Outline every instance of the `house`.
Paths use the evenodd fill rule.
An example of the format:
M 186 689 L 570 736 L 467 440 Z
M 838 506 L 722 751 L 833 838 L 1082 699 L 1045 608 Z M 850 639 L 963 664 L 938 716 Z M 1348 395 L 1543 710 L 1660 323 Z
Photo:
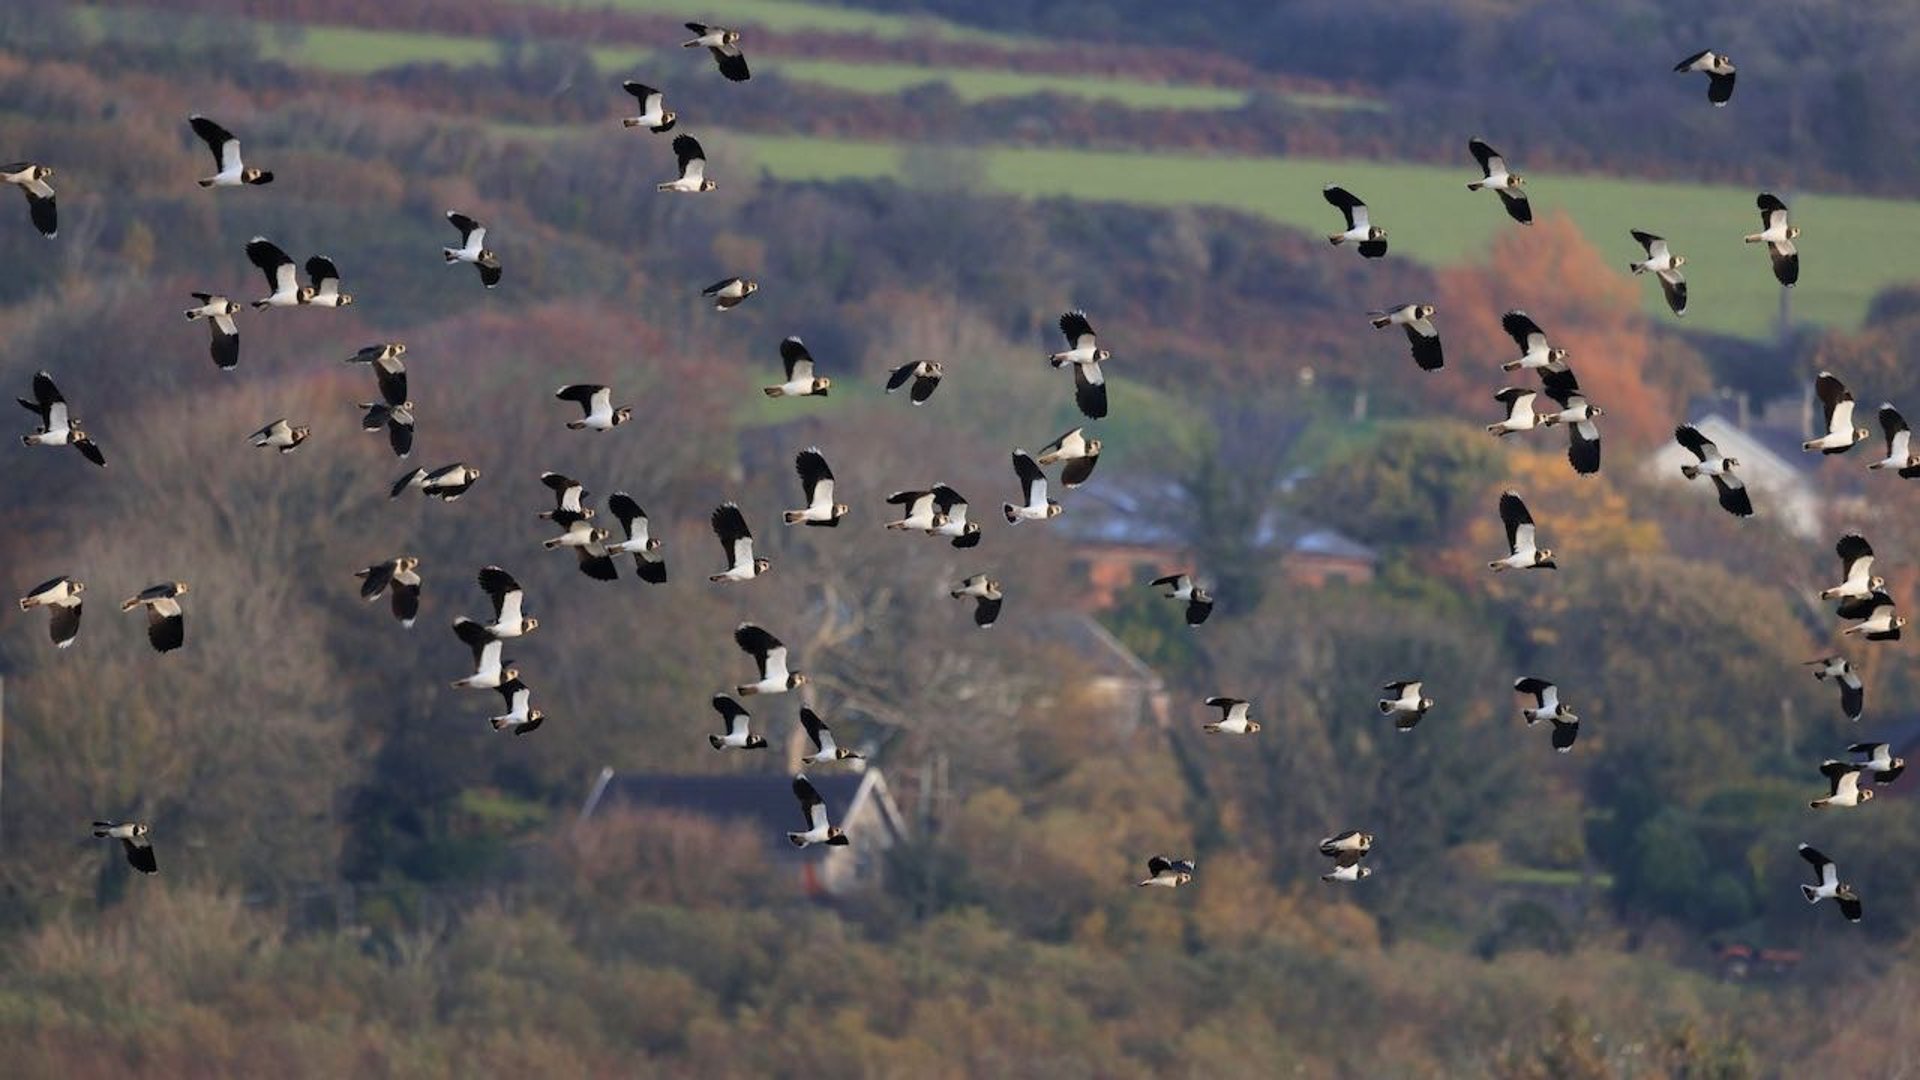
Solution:
M 1169 716 L 1170 698 L 1161 676 L 1091 615 L 1080 612 L 1058 612 L 1024 621 L 1021 632 L 1038 647 L 1051 647 L 1066 653 L 1068 683 L 1087 693 L 1122 730 L 1164 726 Z
M 1738 474 L 1755 494 L 1754 503 L 1792 535 L 1805 539 L 1818 539 L 1822 533 L 1822 497 L 1798 452 L 1798 439 L 1788 427 L 1776 431 L 1741 427 L 1718 412 L 1710 412 L 1691 422 L 1724 453 L 1740 463 Z M 1681 465 L 1696 462 L 1695 456 L 1675 442 L 1669 440 L 1648 457 L 1642 467 L 1643 474 L 1661 483 L 1689 484 L 1681 472 Z
M 765 837 L 768 861 L 794 874 L 809 897 L 837 897 L 874 888 L 884 881 L 887 852 L 907 839 L 907 826 L 879 768 L 824 767 L 807 775 L 826 803 L 831 820 L 848 834 L 849 845 L 794 848 L 785 835 L 805 827 L 789 776 L 783 773 L 693 775 L 677 774 L 619 773 L 604 767 L 581 809 L 582 822 L 613 805 L 672 812 L 728 823 L 741 823 Z

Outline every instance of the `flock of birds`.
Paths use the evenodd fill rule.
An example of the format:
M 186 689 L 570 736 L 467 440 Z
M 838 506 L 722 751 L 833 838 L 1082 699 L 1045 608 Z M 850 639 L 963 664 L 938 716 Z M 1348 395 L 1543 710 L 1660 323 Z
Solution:
M 1562 348 L 1525 311 L 1501 319 L 1519 352 L 1502 370 L 1535 372 L 1539 389 L 1508 385 L 1495 395 L 1507 415 L 1486 429 L 1498 437 L 1563 425 L 1569 433 L 1568 459 L 1577 475 L 1601 469 L 1600 407 L 1586 398 Z M 560 530 L 544 547 L 574 549 L 582 574 L 617 581 L 621 556 L 631 556 L 635 576 L 653 586 L 667 582 L 666 557 L 638 500 L 618 490 L 606 502 L 621 535 L 595 523 L 588 490 L 574 479 L 549 471 L 540 477 L 556 504 L 539 515 Z M 489 564 L 475 579 L 491 606 L 490 618 L 456 618 L 453 632 L 472 652 L 472 672 L 451 685 L 500 693 L 506 711 L 491 718 L 493 728 L 524 736 L 545 721 L 505 644 L 537 630 L 519 582 L 504 568 Z M 765 749 L 740 698 L 785 693 L 808 683 L 778 636 L 747 621 L 733 635 L 755 667 L 755 677 L 710 700 L 723 729 L 707 738 L 716 751 Z M 1010 455 L 1020 499 L 1001 504 L 1006 523 L 1045 522 L 1063 514 L 1045 469 L 1057 465 L 1064 490 L 1088 482 L 1103 450 L 1101 440 L 1076 426 L 1033 455 L 1019 448 Z M 350 306 L 337 265 L 323 254 L 299 263 L 266 237 L 255 237 L 245 249 L 269 287 L 252 309 Z M 1842 631 L 1873 641 L 1897 640 L 1906 621 L 1871 569 L 1873 552 L 1864 538 L 1851 533 L 1838 543 L 1844 580 L 1822 593 L 1852 625 Z M 361 403 L 365 431 L 384 431 L 397 458 L 411 454 L 415 418 L 400 341 L 364 347 L 345 359 L 374 369 L 377 400 Z M 885 528 L 945 538 L 958 550 L 979 546 L 983 529 L 953 486 L 938 483 L 886 497 L 901 515 Z M 1058 320 L 1066 347 L 1047 356 L 1052 367 L 1072 370 L 1076 406 L 1091 421 L 1108 412 L 1104 364 L 1112 359 L 1085 313 L 1075 309 Z M 1814 808 L 1858 806 L 1905 768 L 1886 743 L 1856 743 L 1848 749 L 1858 760 L 1822 763 L 1830 789 Z M 29 446 L 72 446 L 98 467 L 107 463 L 49 374 L 40 372 L 22 403 L 40 422 L 23 440 Z M 849 515 L 824 452 L 809 446 L 794 458 L 804 504 L 782 514 L 786 525 L 835 528 Z M 727 501 L 710 514 L 725 560 L 712 583 L 746 583 L 770 572 L 741 507 Z M 1738 465 L 1694 427 L 1682 425 L 1674 436 L 1696 459 L 1681 472 L 1713 480 L 1724 509 L 1744 519 L 1754 511 Z M 1508 552 L 1487 564 L 1494 572 L 1558 567 L 1521 495 L 1509 490 L 1498 499 Z M 364 600 L 387 596 L 394 618 L 410 627 L 418 615 L 422 585 L 418 557 L 404 554 L 358 571 Z M 217 171 L 197 182 L 211 188 L 269 185 L 274 173 L 246 164 L 239 140 L 220 124 L 196 114 L 188 122 L 213 155 Z M 121 609 L 145 608 L 151 646 L 164 654 L 185 645 L 184 581 L 167 581 L 130 596 Z M 1569 752 L 1581 722 L 1548 679 L 1526 675 L 1512 684 L 1526 724 L 1549 723 L 1554 750 Z M 1375 328 L 1402 327 L 1418 368 L 1438 371 L 1445 361 L 1433 305 L 1416 301 L 1369 313 Z M 1798 281 L 1797 227 L 1781 199 L 1764 192 L 1757 199 L 1762 228 L 1744 240 L 1768 246 L 1776 280 L 1789 288 Z M 1525 179 L 1484 139 L 1467 145 L 1482 174 L 1467 189 L 1496 192 L 1509 216 L 1525 226 L 1534 220 Z M 85 583 L 64 575 L 29 590 L 20 607 L 50 609 L 50 637 L 60 649 L 72 645 L 80 628 Z M 241 304 L 216 293 L 196 293 L 186 318 L 209 323 L 211 360 L 224 372 L 238 366 Z M 1826 433 L 1804 445 L 1810 451 L 1841 454 L 1870 435 L 1853 423 L 1853 396 L 1836 376 L 1821 372 L 1816 389 L 1825 409 Z M 1645 256 L 1628 265 L 1633 274 L 1654 274 L 1674 315 L 1687 312 L 1686 259 L 1655 233 L 1632 231 Z M 1322 196 L 1343 214 L 1345 228 L 1327 238 L 1374 260 L 1388 254 L 1388 237 L 1361 198 L 1331 184 Z M 553 395 L 581 410 L 566 428 L 603 433 L 635 419 L 632 405 L 616 405 L 609 386 L 569 383 Z M 500 285 L 504 267 L 481 220 L 450 210 L 461 245 L 442 249 L 444 262 L 472 264 L 487 290 Z M 34 161 L 0 167 L 0 179 L 24 191 L 32 223 L 47 237 L 58 234 L 52 168 Z M 763 391 L 773 398 L 828 396 L 833 386 L 799 337 L 779 345 L 783 377 Z M 457 461 L 437 468 L 413 468 L 390 485 L 391 498 L 415 490 L 450 504 L 481 479 L 479 467 Z M 804 771 L 791 781 L 805 828 L 786 834 L 795 847 L 850 843 Z M 1322 839 L 1318 852 L 1333 861 L 1325 882 L 1354 882 L 1369 876 L 1373 834 L 1353 828 Z M 688 48 L 705 48 L 730 82 L 751 78 L 739 31 L 689 22 Z M 671 140 L 679 174 L 657 186 L 661 192 L 697 194 L 716 190 L 701 143 L 681 133 Z M 1387 682 L 1377 708 L 1406 733 L 1436 706 L 1418 678 Z M 1849 920 L 1862 917 L 1859 896 L 1824 855 L 1800 845 L 1818 880 L 1802 887 L 1809 902 L 1834 897 Z M 1889 404 L 1879 411 L 1889 450 L 1869 467 L 1920 476 L 1920 456 L 1899 413 Z M 981 629 L 995 625 L 1006 597 L 1001 582 L 983 571 L 954 584 L 950 596 L 974 601 L 973 620 Z M 928 404 L 945 376 L 940 362 L 913 360 L 889 372 L 885 392 L 906 389 L 913 406 Z M 98 821 L 93 835 L 122 841 L 132 866 L 148 874 L 158 870 L 147 822 Z M 666 134 L 679 121 L 660 90 L 631 80 L 622 85 L 641 107 L 622 126 Z M 1191 573 L 1173 573 L 1151 583 L 1183 606 L 1189 627 L 1205 624 L 1215 599 Z M 1844 713 L 1856 722 L 1864 710 L 1864 684 L 1846 657 L 1813 660 L 1816 677 L 1839 685 Z M 1732 59 L 1708 50 L 1683 60 L 1674 70 L 1708 74 L 1710 102 L 1724 107 L 1736 83 Z M 810 707 L 799 718 L 815 750 L 802 763 L 819 766 L 859 758 Z M 1205 700 L 1221 717 L 1203 727 L 1208 734 L 1250 736 L 1261 731 L 1248 700 L 1216 695 Z M 308 440 L 310 428 L 280 417 L 249 436 L 252 445 L 288 454 Z M 1141 886 L 1178 887 L 1194 880 L 1194 861 L 1154 855 Z M 758 283 L 736 275 L 701 290 L 722 312 L 755 295 Z

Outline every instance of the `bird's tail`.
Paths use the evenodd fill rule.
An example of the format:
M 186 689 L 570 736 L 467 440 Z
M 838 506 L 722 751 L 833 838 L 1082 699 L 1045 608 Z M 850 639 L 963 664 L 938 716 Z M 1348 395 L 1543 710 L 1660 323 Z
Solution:
M 1809 903 L 1817 903 L 1820 898 L 1815 887 L 1804 883 L 1800 886 L 1804 896 Z
M 1871 470 L 1879 470 L 1885 468 L 1888 463 L 1886 460 L 1871 462 L 1867 467 Z
M 1691 464 L 1682 464 L 1680 467 L 1683 477 L 1691 480 L 1697 478 L 1700 474 L 1699 466 Z
M 457 260 L 457 252 L 453 249 L 443 248 L 443 257 L 445 262 L 450 263 Z
M 741 685 L 736 687 L 736 694 L 739 696 L 749 696 L 758 694 L 760 692 L 757 686 L 747 685 Z
M 1474 182 L 1468 182 L 1466 185 L 1467 190 L 1476 192 L 1484 187 L 1484 181 L 1476 181 Z
M 1828 808 L 1829 804 L 1826 799 L 1814 800 L 1809 802 L 1809 807 L 1815 809 L 1823 809 Z
M 509 718 L 505 716 L 500 716 L 489 719 L 494 731 L 503 730 L 510 722 Z
M 775 386 L 762 389 L 766 396 L 775 398 L 784 396 L 785 390 L 781 387 Z
M 1203 725 L 1203 731 L 1210 733 L 1219 733 L 1223 730 L 1220 722 L 1208 722 Z
M 698 39 L 690 41 L 684 42 L 682 46 L 684 48 L 692 48 L 699 47 L 701 43 Z
M 97 838 L 103 838 L 108 836 L 112 823 L 99 821 L 94 821 L 92 825 L 93 836 Z
M 801 522 L 805 519 L 805 511 L 788 510 L 784 512 L 783 517 L 784 522 L 789 525 Z
M 1629 262 L 1629 271 L 1637 275 L 1647 273 L 1646 268 L 1642 263 L 1636 262 Z
M 204 188 L 213 186 L 213 180 L 210 178 L 204 178 L 197 181 L 198 185 Z
M 257 310 L 262 310 L 270 306 L 270 303 L 266 300 L 257 300 L 252 302 L 251 306 Z
M 793 832 L 786 833 L 789 842 L 796 848 L 803 848 L 807 846 L 807 842 L 801 834 Z
M 675 186 L 673 182 L 662 182 L 657 185 L 657 190 L 663 192 L 673 190 Z
M 1346 238 L 1343 234 L 1329 234 L 1328 239 L 1330 244 L 1336 246 L 1342 244 Z
M 622 124 L 624 128 L 632 128 L 640 126 L 641 121 L 635 118 L 622 118 Z
M 1386 315 L 1379 315 L 1371 318 L 1371 325 L 1376 329 L 1384 328 L 1391 324 L 1391 317 Z
M 1519 369 L 1522 365 L 1521 361 L 1516 359 L 1505 362 L 1501 365 L 1503 371 L 1511 371 Z
M 1378 701 L 1379 710 L 1383 714 L 1387 714 L 1393 712 L 1393 701 L 1382 699 Z
M 708 739 L 711 746 L 716 750 L 722 750 L 724 747 L 724 741 L 720 736 L 709 734 Z
M 1763 234 L 1755 233 L 1757 234 L 1750 234 L 1744 237 L 1744 242 L 1749 244 L 1763 241 Z
M 1018 524 L 1019 518 L 1015 506 L 1010 503 L 1003 503 L 1003 511 L 1007 520 L 1011 524 Z
M 584 421 L 580 420 L 566 422 L 566 427 L 570 430 L 581 430 L 586 426 Z

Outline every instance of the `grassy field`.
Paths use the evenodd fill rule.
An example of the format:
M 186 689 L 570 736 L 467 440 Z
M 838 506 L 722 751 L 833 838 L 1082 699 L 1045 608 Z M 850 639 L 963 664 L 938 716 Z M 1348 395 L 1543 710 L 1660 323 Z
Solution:
M 1475 196 L 1462 189 L 1467 169 L 1302 159 L 1211 159 L 1200 169 L 1185 155 L 1008 148 L 978 151 L 984 181 L 1000 190 L 1160 206 L 1203 204 L 1243 210 L 1314 233 L 1331 232 L 1340 219 L 1319 195 L 1323 184 L 1337 181 L 1368 201 L 1398 254 L 1433 266 L 1478 257 L 1500 230 L 1516 229 L 1491 196 Z M 1737 188 L 1590 177 L 1535 176 L 1530 185 L 1537 213 L 1566 212 L 1621 270 L 1640 250 L 1627 233 L 1636 226 L 1664 235 L 1689 259 L 1690 307 L 1687 325 L 1754 338 L 1770 333 L 1781 296 L 1762 248 L 1742 244 L 1740 237 L 1758 227 L 1753 192 Z M 1802 223 L 1803 279 L 1790 296 L 1796 318 L 1844 328 L 1858 325 L 1871 298 L 1883 288 L 1913 278 L 1907 270 L 1908 237 L 1920 233 L 1920 203 L 1806 194 L 1793 197 L 1796 222 Z M 745 140 L 759 163 L 783 179 L 898 176 L 902 153 L 897 146 L 754 135 Z M 1646 284 L 1647 304 L 1668 319 L 1656 285 Z
M 1026 38 L 963 27 L 933 17 L 893 15 L 867 10 L 784 0 L 729 0 L 712 11 L 677 0 L 520 0 L 526 3 L 558 8 L 617 11 L 665 15 L 686 21 L 710 20 L 745 30 L 757 27 L 779 32 L 823 32 L 870 36 L 887 40 L 925 39 L 986 44 L 1002 48 L 1038 48 L 1042 43 Z

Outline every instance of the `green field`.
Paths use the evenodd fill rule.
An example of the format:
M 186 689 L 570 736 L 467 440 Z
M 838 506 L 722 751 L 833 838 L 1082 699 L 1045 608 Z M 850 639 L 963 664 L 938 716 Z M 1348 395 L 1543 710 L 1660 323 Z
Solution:
M 729 0 L 711 10 L 677 0 L 522 0 L 540 6 L 590 10 L 611 9 L 617 11 L 664 15 L 687 21 L 710 21 L 745 30 L 756 27 L 782 32 L 820 32 L 864 35 L 887 40 L 925 39 L 986 44 L 1002 48 L 1035 48 L 1041 44 L 1029 39 L 963 27 L 929 16 L 900 16 L 853 8 L 780 0 Z
M 983 180 L 997 190 L 1161 206 L 1203 204 L 1242 210 L 1314 233 L 1332 232 L 1340 217 L 1319 195 L 1322 185 L 1337 181 L 1368 201 L 1398 254 L 1432 266 L 1479 257 L 1499 231 L 1516 229 L 1492 196 L 1468 194 L 1463 186 L 1471 161 L 1458 168 L 1302 159 L 1193 158 L 1188 155 L 1005 148 L 977 151 Z M 1627 233 L 1637 226 L 1666 236 L 1689 259 L 1690 309 L 1686 325 L 1748 337 L 1769 335 L 1781 300 L 1763 249 L 1741 243 L 1742 235 L 1759 228 L 1753 192 L 1739 188 L 1577 176 L 1533 175 L 1529 188 L 1539 215 L 1565 211 L 1620 270 L 1641 251 Z M 1805 194 L 1793 196 L 1795 220 L 1803 226 L 1803 279 L 1790 295 L 1795 318 L 1830 326 L 1857 327 L 1875 293 L 1909 279 L 1909 237 L 1920 234 L 1920 203 Z M 892 145 L 756 135 L 741 137 L 759 163 L 784 180 L 899 176 L 902 149 Z M 1648 309 L 1666 314 L 1656 283 L 1645 284 Z

